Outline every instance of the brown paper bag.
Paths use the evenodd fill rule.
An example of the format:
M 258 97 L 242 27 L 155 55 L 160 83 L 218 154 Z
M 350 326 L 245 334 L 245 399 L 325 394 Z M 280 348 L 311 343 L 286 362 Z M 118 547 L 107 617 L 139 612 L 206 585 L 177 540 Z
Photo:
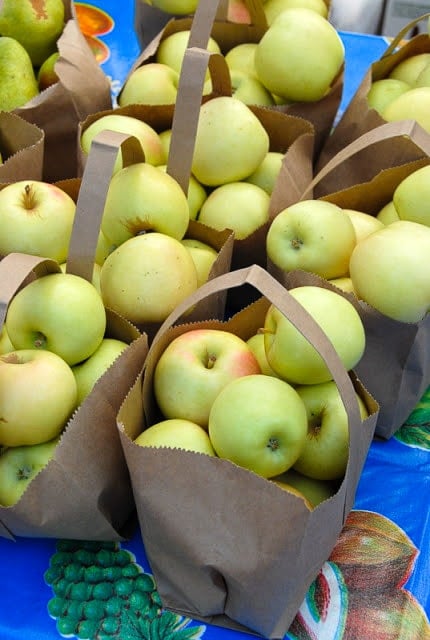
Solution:
M 112 106 L 110 82 L 100 67 L 80 29 L 73 3 L 69 0 L 64 0 L 66 19 L 64 30 L 57 43 L 60 57 L 56 64 L 55 69 L 59 79 L 57 83 L 47 88 L 23 106 L 13 111 L 25 120 L 36 125 L 45 132 L 45 144 L 43 178 L 49 182 L 77 176 L 77 159 L 76 132 L 79 122 L 89 114 Z
M 229 22 L 227 18 L 228 3 L 222 0 L 215 2 L 209 0 L 201 1 L 194 16 L 168 19 L 170 15 L 145 4 L 142 0 L 136 0 L 135 8 L 135 25 L 143 50 L 129 73 L 146 62 L 153 61 L 160 42 L 169 35 L 177 31 L 190 30 L 189 46 L 205 48 L 211 35 L 219 45 L 223 55 L 238 44 L 249 42 L 258 43 L 268 28 L 263 6 L 260 0 L 246 0 L 246 5 L 251 17 L 251 24 Z M 315 131 L 314 158 L 316 158 L 332 128 L 341 100 L 344 75 L 344 65 L 339 73 L 327 95 L 317 102 L 299 102 L 271 107 L 273 109 L 311 122 Z M 158 32 L 154 31 L 162 25 Z M 325 3 L 330 7 L 330 2 Z
M 393 192 L 402 179 L 421 167 L 430 164 L 430 137 L 413 121 L 404 121 L 384 124 L 368 132 L 349 145 L 327 163 L 305 191 L 301 199 L 315 197 L 332 202 L 343 208 L 357 209 L 375 216 L 392 198 Z M 428 314 L 418 323 L 405 323 L 388 318 L 351 294 L 343 293 L 355 306 L 360 314 L 366 331 L 366 347 L 364 355 L 355 369 L 359 377 L 379 403 L 380 409 L 375 434 L 387 440 L 401 427 L 423 395 L 430 382 L 430 318 Z M 362 175 L 361 164 L 365 156 L 372 165 L 371 155 L 378 159 L 381 145 L 385 149 L 380 168 L 373 176 L 368 174 L 368 180 L 352 185 L 353 177 Z M 292 279 L 297 277 L 293 274 L 284 275 L 269 265 L 269 271 L 287 285 Z M 341 181 L 338 190 L 333 189 L 338 175 Z M 397 159 L 392 167 L 387 160 L 392 157 Z M 400 152 L 406 151 L 403 164 Z M 328 191 L 329 185 L 333 190 Z
M 283 638 L 321 565 L 327 560 L 354 501 L 355 491 L 373 434 L 378 407 L 352 372 L 348 375 L 322 330 L 288 292 L 261 267 L 254 266 L 223 275 L 203 286 L 171 315 L 161 328 L 150 348 L 142 373 L 130 391 L 118 414 L 118 426 L 132 481 L 143 541 L 164 607 L 210 623 L 258 633 L 268 638 Z M 154 367 L 162 351 L 174 337 L 196 327 L 224 328 L 247 340 L 261 325 L 269 303 L 274 303 L 317 348 L 329 366 L 340 391 L 349 417 L 350 435 L 350 454 L 346 475 L 335 495 L 310 512 L 301 499 L 282 491 L 263 478 L 226 460 L 178 449 L 154 449 L 137 446 L 133 441 L 154 415 L 151 386 Z M 188 325 L 174 323 L 189 304 L 217 289 L 236 288 L 246 284 L 256 287 L 262 297 L 225 323 L 210 321 Z M 355 391 L 363 398 L 371 414 L 363 423 L 360 419 Z
M 0 166 L 0 183 L 7 183 L 14 182 L 23 179 L 41 180 L 43 173 L 44 143 L 45 133 L 35 125 L 30 123 L 13 113 L 2 111 L 0 115 L 0 151 L 2 159 Z
M 370 65 L 360 84 L 338 123 L 323 145 L 316 163 L 316 170 L 319 171 L 328 161 L 356 138 L 386 122 L 375 109 L 369 107 L 367 98 L 372 82 L 381 79 L 386 78 L 395 66 L 402 61 L 415 55 L 423 53 L 430 53 L 430 40 L 427 34 L 417 35 L 405 42 L 403 40 L 412 28 L 424 19 L 430 17 L 430 12 L 417 18 L 406 25 L 390 43 L 381 58 Z

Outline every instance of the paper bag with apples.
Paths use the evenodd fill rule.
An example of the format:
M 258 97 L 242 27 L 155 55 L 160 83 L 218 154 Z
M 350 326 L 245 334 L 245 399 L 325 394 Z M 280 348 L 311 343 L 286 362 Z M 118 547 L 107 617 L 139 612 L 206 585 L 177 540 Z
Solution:
M 99 171 L 103 177 L 111 172 L 118 152 L 118 135 L 110 146 L 106 142 L 97 153 L 91 154 L 84 178 L 56 183 L 76 200 L 76 211 L 65 271 L 56 260 L 15 252 L 9 253 L 0 261 L 1 327 L 2 421 L 0 467 L 0 512 L 1 534 L 8 537 L 23 536 L 107 540 L 122 539 L 130 533 L 129 524 L 134 522 L 134 504 L 128 471 L 116 428 L 116 414 L 130 386 L 138 375 L 147 352 L 148 340 L 134 325 L 104 305 L 93 274 L 100 216 L 103 211 L 98 193 L 102 188 Z M 124 136 L 121 147 L 124 159 L 140 148 L 134 139 Z
M 214 2 L 207 0 L 199 3 L 193 16 L 171 19 L 166 25 L 145 47 L 129 74 L 118 97 L 119 105 L 125 105 L 132 96 L 140 94 L 143 102 L 151 82 L 150 75 L 155 74 L 154 64 L 163 64 L 164 72 L 157 70 L 163 77 L 164 92 L 180 69 L 184 46 L 199 46 L 224 55 L 228 63 L 235 97 L 250 105 L 258 105 L 278 110 L 311 122 L 315 129 L 315 158 L 331 130 L 340 104 L 343 85 L 344 61 L 344 47 L 339 35 L 328 20 L 329 4 L 321 1 L 319 10 L 295 9 L 284 15 L 277 28 L 272 25 L 276 17 L 266 15 L 262 2 L 247 0 L 241 4 L 246 16 L 233 18 L 238 7 L 233 8 L 228 2 Z M 142 12 L 158 11 L 142 4 Z M 143 24 L 151 25 L 150 15 L 143 19 Z M 310 51 L 308 41 L 312 41 L 315 51 Z M 137 69 L 139 79 L 130 77 Z M 210 84 L 206 83 L 205 92 L 210 93 Z M 272 9 L 280 11 L 281 3 Z
M 416 24 L 430 17 L 429 12 L 408 23 L 390 42 L 381 58 L 370 65 L 360 84 L 346 109 L 322 148 L 316 164 L 317 170 L 321 169 L 327 162 L 348 144 L 366 132 L 386 122 L 413 119 L 430 133 L 430 39 L 428 34 L 419 34 L 409 39 L 404 40 Z
M 41 179 L 43 174 L 44 142 L 44 132 L 34 124 L 29 123 L 15 114 L 5 111 L 0 111 L 0 183 L 6 183 L 27 178 Z
M 38 126 L 45 134 L 45 145 L 43 175 L 44 179 L 51 182 L 67 178 L 77 177 L 77 154 L 76 131 L 79 122 L 89 114 L 113 106 L 109 80 L 102 70 L 94 54 L 80 28 L 73 2 L 64 0 L 63 27 L 56 42 L 51 44 L 50 55 L 59 54 L 52 71 L 47 76 L 49 84 L 37 84 L 32 98 L 12 110 L 25 120 Z M 35 60 L 33 65 L 35 77 L 37 81 L 41 65 L 40 60 Z
M 349 257 L 345 276 L 330 280 L 332 285 L 339 287 L 360 313 L 366 332 L 366 350 L 355 371 L 380 405 L 376 434 L 386 439 L 392 436 L 400 427 L 407 428 L 407 420 L 430 383 L 430 319 L 428 313 L 430 301 L 430 282 L 426 265 L 430 249 L 430 211 L 427 205 L 430 180 L 430 146 L 428 134 L 413 121 L 385 123 L 364 134 L 331 159 L 314 179 L 301 200 L 316 198 L 333 204 L 351 216 L 357 240 Z M 363 161 L 373 154 L 378 157 L 381 150 L 381 168 L 372 175 L 361 171 Z M 269 271 L 282 282 L 297 282 L 295 274 L 282 274 L 281 270 L 269 264 Z M 348 175 L 368 178 L 352 185 Z M 338 174 L 340 179 L 337 190 L 328 191 L 327 186 L 335 186 Z M 387 161 L 388 157 L 394 159 L 393 167 Z M 402 163 L 401 150 L 405 151 Z
M 348 371 L 333 345 L 309 309 L 262 268 L 256 265 L 218 277 L 200 288 L 166 320 L 151 345 L 141 373 L 118 412 L 118 426 L 132 482 L 144 545 L 164 606 L 187 616 L 236 629 L 255 632 L 269 638 L 283 638 L 319 569 L 330 554 L 352 505 L 361 471 L 373 435 L 378 408 L 352 370 Z M 305 489 L 291 488 L 292 476 L 304 478 L 305 473 L 280 472 L 304 455 L 299 453 L 308 432 L 308 422 L 296 395 L 303 386 L 292 384 L 267 369 L 248 340 L 271 333 L 270 325 L 274 313 L 318 359 L 340 404 L 342 419 L 334 421 L 345 426 L 342 454 L 338 451 L 324 458 L 325 480 L 313 481 L 326 496 L 304 498 Z M 225 322 L 210 320 L 187 324 L 176 324 L 188 305 L 218 289 L 255 286 L 261 297 Z M 362 341 L 363 333 L 358 314 L 343 297 L 327 293 L 351 313 Z M 288 345 L 274 349 L 279 357 L 277 366 L 288 361 Z M 312 295 L 326 297 L 324 287 L 311 287 Z M 310 466 L 319 466 L 314 452 L 306 473 L 311 474 Z M 331 466 L 335 458 L 337 462 L 344 458 L 336 472 Z M 273 431 L 267 423 L 284 425 Z M 307 376 L 312 367 L 301 370 Z M 176 390 L 183 396 L 179 404 Z

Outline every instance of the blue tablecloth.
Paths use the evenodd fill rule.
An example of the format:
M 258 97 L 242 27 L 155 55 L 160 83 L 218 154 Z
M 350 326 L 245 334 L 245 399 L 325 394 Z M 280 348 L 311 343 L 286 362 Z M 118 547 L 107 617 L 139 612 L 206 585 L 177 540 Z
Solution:
M 387 442 L 374 441 L 364 468 L 354 506 L 332 555 L 313 584 L 287 636 L 292 640 L 424 640 L 430 637 L 429 615 L 430 611 L 429 507 L 430 471 L 430 392 L 428 392 L 405 425 Z M 160 602 L 138 529 L 130 541 L 122 543 L 89 543 L 50 539 L 19 539 L 14 542 L 0 538 L 0 640 L 55 640 L 59 637 L 130 640 L 190 640 L 194 638 L 235 640 L 254 636 L 182 618 L 168 611 L 160 617 Z M 139 49 L 133 30 L 133 3 L 96 0 L 89 6 L 103 10 L 112 20 L 110 32 L 100 35 L 94 34 L 101 46 L 101 65 L 112 81 L 112 92 L 115 97 Z M 341 109 L 347 104 L 369 65 L 381 55 L 388 44 L 382 37 L 341 32 L 346 48 L 346 77 Z

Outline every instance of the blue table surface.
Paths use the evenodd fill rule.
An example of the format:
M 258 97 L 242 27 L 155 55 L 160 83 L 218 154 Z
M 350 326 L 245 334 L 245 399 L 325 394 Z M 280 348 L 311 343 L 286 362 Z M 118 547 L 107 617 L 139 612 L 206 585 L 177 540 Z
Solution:
M 430 463 L 427 397 L 411 417 L 412 430 L 402 429 L 387 442 L 374 441 L 370 449 L 357 492 L 352 521 L 347 521 L 345 532 L 353 533 L 352 542 L 346 535 L 336 561 L 328 561 L 320 574 L 317 586 L 304 601 L 295 625 L 286 636 L 292 640 L 338 640 L 345 638 L 364 640 L 420 640 L 430 637 L 428 618 L 430 607 L 429 509 Z M 53 584 L 49 568 L 67 546 L 66 542 L 53 539 L 19 539 L 12 541 L 0 538 L 0 640 L 56 640 L 60 637 L 105 638 L 157 640 L 203 638 L 222 638 L 234 640 L 255 637 L 247 633 L 225 629 L 172 615 L 163 632 L 154 624 L 150 629 L 113 616 L 105 620 L 104 633 L 98 633 L 90 622 L 76 626 L 79 616 L 83 620 L 82 609 L 60 613 L 56 608 L 59 594 Z M 99 37 L 108 48 L 108 58 L 101 63 L 112 84 L 112 92 L 115 96 L 140 50 L 133 29 L 133 3 L 95 0 L 90 4 L 108 13 L 114 20 L 112 31 Z M 346 72 L 341 111 L 345 108 L 370 64 L 381 56 L 388 44 L 383 37 L 341 32 L 346 52 Z M 130 561 L 150 577 L 151 571 L 140 535 L 137 529 L 132 538 L 111 550 L 112 564 L 120 547 L 130 552 Z M 342 566 L 355 566 L 354 581 L 349 584 Z M 63 574 L 72 578 L 64 559 Z M 158 601 L 155 584 L 151 599 Z M 362 560 L 366 547 L 373 552 Z M 93 621 L 100 617 L 100 613 L 93 613 Z

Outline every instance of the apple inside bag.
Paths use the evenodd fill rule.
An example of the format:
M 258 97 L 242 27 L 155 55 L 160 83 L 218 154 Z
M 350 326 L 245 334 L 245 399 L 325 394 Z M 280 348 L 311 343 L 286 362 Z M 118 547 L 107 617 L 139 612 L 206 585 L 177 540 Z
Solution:
M 185 615 L 272 638 L 284 637 L 316 573 L 330 554 L 353 502 L 356 488 L 374 431 L 378 407 L 352 371 L 348 372 L 327 335 L 298 301 L 263 268 L 256 265 L 222 275 L 205 284 L 166 320 L 152 342 L 143 369 L 118 413 L 117 423 L 132 482 L 142 537 L 164 606 Z M 306 436 L 306 417 L 295 386 L 277 375 L 257 374 L 249 354 L 245 356 L 248 340 L 263 328 L 270 308 L 277 308 L 307 344 L 340 394 L 340 402 L 347 417 L 347 465 L 332 487 L 330 497 L 314 508 L 293 489 L 284 490 L 269 477 L 292 462 L 282 459 L 287 452 L 281 443 L 284 437 L 292 444 L 287 455 L 296 458 Z M 185 399 L 197 388 L 199 398 L 203 397 L 203 377 L 214 375 L 211 384 L 223 384 L 211 406 L 207 425 L 199 428 L 211 438 L 216 454 L 196 448 L 198 444 L 180 444 L 180 429 L 170 422 L 168 426 L 176 444 L 162 446 L 154 433 L 151 446 L 140 446 L 139 434 L 151 434 L 151 427 L 171 415 L 169 393 L 174 387 L 174 375 L 168 372 L 182 357 L 189 360 L 183 392 L 183 408 L 196 406 Z M 189 304 L 219 289 L 235 289 L 247 285 L 257 289 L 260 297 L 225 321 L 207 319 L 196 323 L 177 323 Z M 286 419 L 284 401 L 289 405 L 289 419 L 282 420 L 285 436 L 272 433 L 268 445 L 258 458 L 260 462 L 240 456 L 233 461 L 229 432 L 244 430 L 235 451 L 250 453 L 256 445 L 246 444 L 255 426 L 270 415 L 276 423 L 278 411 Z M 197 345 L 192 349 L 192 336 L 211 346 L 208 353 L 218 354 L 202 376 L 189 358 L 201 349 Z M 186 418 L 206 425 L 204 418 L 189 414 Z M 259 605 L 262 599 L 272 605 L 263 612 Z M 222 348 L 223 331 L 229 334 L 224 352 Z M 246 387 L 243 396 L 235 395 L 235 388 Z M 248 426 L 247 430 L 240 421 L 239 415 Z M 366 410 L 361 413 L 360 402 Z

